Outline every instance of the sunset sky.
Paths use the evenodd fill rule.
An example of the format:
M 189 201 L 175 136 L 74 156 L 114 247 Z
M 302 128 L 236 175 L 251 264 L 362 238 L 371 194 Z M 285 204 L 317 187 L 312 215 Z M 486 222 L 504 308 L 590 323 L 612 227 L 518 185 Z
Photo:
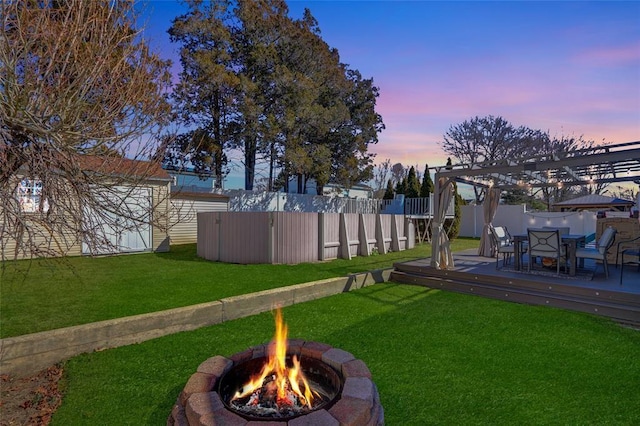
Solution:
M 380 91 L 377 107 L 386 127 L 370 150 L 377 153 L 376 162 L 388 159 L 408 165 L 418 165 L 421 172 L 427 162 L 431 166 L 444 165 L 447 157 L 438 144 L 449 127 L 476 116 L 501 116 L 514 125 L 549 131 L 552 136 L 579 136 L 601 143 L 640 141 L 640 1 L 611 2 L 503 1 L 447 2 L 423 1 L 344 1 L 290 0 L 290 17 L 299 18 L 307 7 L 318 21 L 323 39 L 339 51 L 342 62 L 360 71 L 365 78 L 372 78 Z M 177 45 L 170 44 L 166 32 L 173 18 L 186 10 L 179 2 L 151 0 L 147 14 L 147 35 L 166 58 L 177 60 Z

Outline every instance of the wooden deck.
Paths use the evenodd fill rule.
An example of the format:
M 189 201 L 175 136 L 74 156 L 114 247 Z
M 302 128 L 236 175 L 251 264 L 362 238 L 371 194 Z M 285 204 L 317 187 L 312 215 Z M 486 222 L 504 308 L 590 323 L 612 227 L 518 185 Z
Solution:
M 625 266 L 622 285 L 619 284 L 620 276 L 620 266 L 609 265 L 609 279 L 605 277 L 603 267 L 588 261 L 575 277 L 570 277 L 563 274 L 556 276 L 555 271 L 548 271 L 539 266 L 533 273 L 517 272 L 510 267 L 502 268 L 502 260 L 499 265 L 501 269 L 496 270 L 496 259 L 477 256 L 477 249 L 454 253 L 455 268 L 451 270 L 438 270 L 430 266 L 430 258 L 395 264 L 390 279 L 395 282 L 419 285 L 521 303 L 550 306 L 601 315 L 635 327 L 640 327 L 640 274 L 636 266 Z

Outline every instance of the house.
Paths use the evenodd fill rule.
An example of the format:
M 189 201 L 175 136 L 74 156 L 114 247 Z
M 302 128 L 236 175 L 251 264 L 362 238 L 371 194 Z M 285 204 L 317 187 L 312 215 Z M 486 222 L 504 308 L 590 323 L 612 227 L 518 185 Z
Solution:
M 636 202 L 618 198 L 605 196 L 597 194 L 592 194 L 556 203 L 552 205 L 552 211 L 566 212 L 581 211 L 600 211 L 605 210 L 612 211 L 629 212 Z
M 47 213 L 51 200 L 40 199 L 46 192 L 41 181 L 27 176 L 18 176 L 17 195 L 27 225 L 35 232 L 27 236 L 13 230 L 10 223 L 3 233 L 0 259 L 27 258 L 33 256 L 64 256 L 106 254 L 169 250 L 169 200 L 171 177 L 156 163 L 115 157 L 77 156 L 76 163 L 83 173 L 103 176 L 95 182 L 108 182 L 103 189 L 96 187 L 95 192 L 107 204 L 115 200 L 124 208 L 106 212 L 95 211 L 101 204 L 94 206 L 84 205 L 65 199 L 62 220 L 58 219 L 58 226 L 50 227 L 42 217 L 42 212 Z M 88 244 L 82 233 L 97 236 L 93 241 L 101 241 L 104 243 Z M 130 211 L 128 217 L 119 216 L 124 209 Z M 72 224 L 67 226 L 59 224 L 66 221 Z M 32 238 L 26 245 L 25 238 Z
M 323 194 L 317 194 L 317 187 L 315 179 L 310 178 L 303 181 L 302 187 L 306 186 L 306 194 L 311 195 L 315 195 L 334 196 L 350 198 L 365 198 L 369 199 L 373 198 L 373 189 L 366 185 L 357 183 L 348 188 L 342 185 L 332 182 L 325 184 L 323 188 Z M 289 189 L 288 193 L 298 193 L 298 179 L 305 179 L 302 177 L 294 176 L 289 179 Z
M 192 170 L 181 170 L 165 169 L 172 179 L 172 192 L 182 191 L 187 192 L 214 192 L 216 180 L 214 175 L 203 176 Z

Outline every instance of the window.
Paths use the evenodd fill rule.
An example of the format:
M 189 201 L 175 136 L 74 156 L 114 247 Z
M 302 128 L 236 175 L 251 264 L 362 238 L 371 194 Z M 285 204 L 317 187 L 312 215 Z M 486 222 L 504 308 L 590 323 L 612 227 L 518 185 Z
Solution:
M 33 212 L 40 211 L 41 206 L 40 205 L 42 197 L 42 181 L 35 179 L 29 179 L 25 178 L 20 183 L 18 187 L 18 197 L 21 207 L 24 212 Z M 45 199 L 42 206 L 42 211 L 44 212 L 48 211 L 48 203 Z

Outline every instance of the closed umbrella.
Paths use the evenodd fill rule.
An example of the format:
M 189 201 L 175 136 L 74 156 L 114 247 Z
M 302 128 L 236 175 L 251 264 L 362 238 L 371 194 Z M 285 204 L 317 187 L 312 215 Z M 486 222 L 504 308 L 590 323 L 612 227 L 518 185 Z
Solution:
M 495 216 L 499 204 L 500 190 L 496 188 L 488 189 L 483 204 L 484 222 L 478 253 L 479 256 L 491 257 L 495 257 L 495 248 L 491 236 L 491 229 L 493 226 L 492 222 Z
M 454 195 L 454 191 L 453 182 L 443 178 L 439 178 L 437 187 L 438 205 L 438 209 L 434 213 L 434 221 L 432 224 L 432 230 L 433 236 L 431 265 L 437 269 L 453 269 L 454 263 L 450 247 L 450 243 L 444 228 L 444 221 L 448 207 Z

